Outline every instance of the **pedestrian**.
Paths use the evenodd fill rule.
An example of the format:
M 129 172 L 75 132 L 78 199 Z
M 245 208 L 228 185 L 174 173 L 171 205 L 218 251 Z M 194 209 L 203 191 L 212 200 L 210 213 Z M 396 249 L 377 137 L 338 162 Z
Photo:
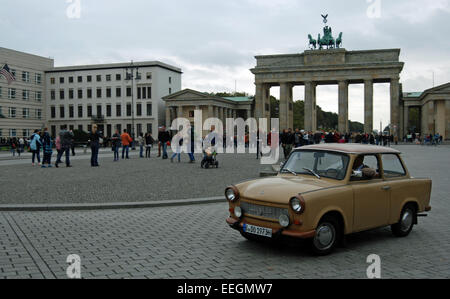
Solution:
M 9 144 L 10 142 L 10 152 L 11 152 L 13 157 L 15 157 L 16 150 L 17 146 L 16 143 L 15 138 L 11 138 Z
M 57 151 L 57 157 L 60 156 L 60 153 L 62 149 L 61 143 L 61 139 L 59 135 L 58 135 L 55 140 L 55 147 Z M 62 161 L 58 160 L 57 159 L 56 163 L 60 163 Z
M 167 128 L 163 126 L 161 130 L 158 135 L 158 140 L 163 152 L 163 160 L 168 159 L 167 148 L 167 144 L 170 140 L 170 133 L 165 129 Z
M 69 131 L 67 131 L 67 127 L 65 124 L 59 134 L 61 145 L 61 150 L 58 154 L 57 159 L 55 166 L 58 168 L 61 161 L 62 155 L 65 154 L 65 159 L 66 167 L 70 168 L 72 166 L 70 162 L 70 152 L 73 141 L 74 136 L 72 135 L 74 134 Z
M 155 142 L 155 141 L 152 136 L 152 134 L 148 132 L 145 136 L 145 143 L 146 153 L 145 157 L 148 158 L 150 158 L 151 154 L 151 152 L 153 145 Z
M 98 156 L 101 143 L 102 139 L 102 132 L 99 132 L 96 124 L 92 125 L 92 130 L 89 136 L 89 141 L 91 149 L 91 167 L 99 167 L 98 160 Z
M 195 131 L 193 127 L 191 127 L 190 130 L 190 136 L 188 136 L 189 143 L 187 148 L 188 152 L 189 160 L 190 158 L 190 163 L 195 163 L 195 158 L 194 154 L 195 150 Z
M 142 132 L 141 132 L 138 137 L 138 142 L 140 149 L 140 158 L 144 158 L 144 155 L 143 155 L 145 143 L 144 137 Z
M 171 160 L 171 163 L 175 162 L 172 160 L 176 157 L 178 157 L 178 163 L 182 162 L 181 161 L 181 152 L 183 143 L 183 139 L 181 137 L 177 145 L 173 144 L 172 145 L 172 150 L 174 150 L 174 152 L 170 160 Z
M 122 136 L 121 134 L 122 148 L 122 159 L 125 159 L 125 152 L 126 154 L 126 159 L 129 159 L 129 149 L 130 145 L 133 140 L 129 134 L 128 133 L 126 129 L 124 129 L 123 132 Z
M 31 138 L 30 149 L 32 153 L 32 166 L 36 165 L 35 164 L 35 160 L 37 157 L 38 165 L 41 166 L 40 152 L 40 148 L 42 144 L 41 139 L 39 134 L 39 130 L 35 130 L 34 133 Z
M 71 144 L 71 148 L 72 156 L 75 156 L 76 155 L 75 150 L 75 146 L 74 135 L 73 130 L 71 130 L 69 131 L 72 137 Z
M 19 157 L 20 155 L 20 154 L 24 152 L 25 142 L 24 138 L 20 138 L 19 141 Z
M 121 138 L 120 133 L 118 129 L 117 128 L 114 135 L 113 133 L 112 140 L 112 150 L 114 153 L 114 162 L 120 161 L 119 160 L 119 149 L 121 145 Z
M 44 131 L 42 141 L 43 153 L 43 157 L 42 168 L 47 168 L 45 167 L 52 168 L 51 159 L 53 151 L 52 146 L 53 146 L 51 137 L 49 133 L 48 132 L 48 128 L 45 128 Z

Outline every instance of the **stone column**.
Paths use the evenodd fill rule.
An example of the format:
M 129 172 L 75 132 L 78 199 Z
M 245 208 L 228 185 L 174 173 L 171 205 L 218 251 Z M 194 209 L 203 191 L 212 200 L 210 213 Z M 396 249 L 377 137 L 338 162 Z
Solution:
M 446 131 L 444 135 L 443 133 L 444 140 L 450 140 L 450 100 L 446 100 L 445 104 L 446 110 Z
M 247 109 L 246 116 L 247 114 L 247 119 L 248 119 L 252 117 L 251 109 Z M 255 113 L 256 115 L 256 112 Z
M 403 129 L 404 135 L 407 135 L 409 132 L 409 108 L 411 107 L 405 106 L 404 105 L 403 114 Z
M 338 125 L 338 129 L 341 134 L 344 134 L 349 132 L 349 127 L 348 106 L 348 82 L 346 81 L 340 81 L 339 84 L 339 112 Z
M 400 129 L 400 91 L 399 78 L 392 78 L 391 81 L 390 86 L 391 108 L 391 118 L 392 132 L 395 137 L 399 137 Z
M 181 106 L 178 106 L 177 111 L 177 116 L 178 118 L 182 118 L 184 115 L 183 116 L 184 111 L 183 110 L 183 106 L 179 105 Z
M 259 84 L 256 84 L 255 103 L 255 116 L 256 118 L 260 118 L 264 117 L 265 113 L 264 100 L 264 92 L 265 94 L 264 84 L 257 83 Z
M 373 132 L 373 121 L 374 117 L 373 112 L 373 80 L 365 80 L 364 83 L 364 98 L 365 96 L 364 105 L 365 119 L 364 126 L 364 130 L 367 134 Z
M 316 112 L 316 107 L 315 103 L 316 85 L 314 82 L 305 82 L 305 118 L 304 116 L 305 122 L 305 130 L 308 131 L 316 131 L 317 129 Z
M 172 108 L 170 107 L 166 107 L 166 128 L 170 128 L 172 123 L 171 114 L 171 112 Z
M 214 116 L 214 106 L 210 105 L 208 107 L 208 118 L 213 118 Z
M 280 86 L 280 104 L 279 109 L 280 129 L 281 131 L 289 128 L 290 121 L 289 112 L 289 105 L 290 101 L 289 96 L 290 96 L 292 87 L 287 83 L 281 83 Z

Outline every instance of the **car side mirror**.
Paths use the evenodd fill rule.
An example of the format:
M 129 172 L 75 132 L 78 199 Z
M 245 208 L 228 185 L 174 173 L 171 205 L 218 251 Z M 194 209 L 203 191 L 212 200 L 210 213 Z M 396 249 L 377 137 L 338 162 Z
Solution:
M 353 170 L 351 177 L 354 178 L 362 178 L 363 176 L 363 172 L 361 171 L 357 171 Z

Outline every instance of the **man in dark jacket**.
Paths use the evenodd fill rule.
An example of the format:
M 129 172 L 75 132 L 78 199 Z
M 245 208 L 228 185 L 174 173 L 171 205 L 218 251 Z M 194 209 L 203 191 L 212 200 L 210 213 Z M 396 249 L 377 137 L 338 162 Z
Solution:
M 67 126 L 63 126 L 63 128 L 60 132 L 59 134 L 61 142 L 61 150 L 58 154 L 57 159 L 55 166 L 58 167 L 58 164 L 63 154 L 65 153 L 66 159 L 66 167 L 72 167 L 70 163 L 70 151 L 74 136 L 71 132 L 67 131 Z
M 166 128 L 163 126 L 161 131 L 159 132 L 158 136 L 158 140 L 161 145 L 163 152 L 163 159 L 168 159 L 167 148 L 167 144 L 171 139 L 170 134 L 167 130 L 166 132 Z

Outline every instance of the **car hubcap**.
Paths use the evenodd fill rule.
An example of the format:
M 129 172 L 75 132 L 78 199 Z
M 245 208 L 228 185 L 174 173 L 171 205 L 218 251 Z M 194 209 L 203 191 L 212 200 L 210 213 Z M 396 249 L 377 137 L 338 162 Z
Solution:
M 401 229 L 403 232 L 407 232 L 410 228 L 412 226 L 413 220 L 413 214 L 409 209 L 404 212 L 401 222 Z
M 317 230 L 316 235 L 314 239 L 315 246 L 319 249 L 322 250 L 326 250 L 330 248 L 333 245 L 335 237 L 335 230 L 333 226 L 329 224 L 325 223 L 320 226 Z

